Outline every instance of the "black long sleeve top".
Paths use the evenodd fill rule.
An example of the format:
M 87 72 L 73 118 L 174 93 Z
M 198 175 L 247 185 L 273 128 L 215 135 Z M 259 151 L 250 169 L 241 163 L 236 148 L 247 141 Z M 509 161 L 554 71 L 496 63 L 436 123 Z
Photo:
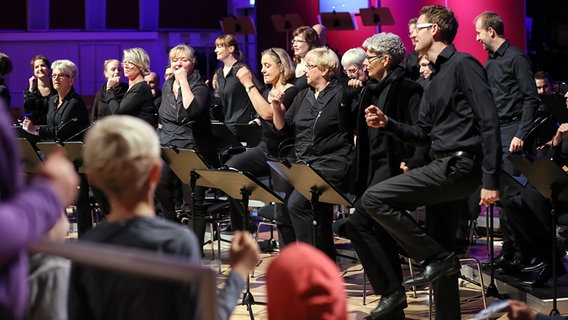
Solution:
M 515 135 L 519 139 L 525 131 L 530 127 L 536 112 L 539 106 L 539 100 L 529 58 L 519 49 L 511 45 L 508 39 L 500 46 L 496 52 L 490 53 L 485 65 L 487 72 L 488 80 L 495 102 L 500 120 L 510 120 L 517 117 L 521 120 Z
M 107 92 L 108 104 L 112 114 L 125 114 L 140 118 L 155 127 L 157 126 L 156 120 L 155 116 L 156 112 L 153 101 L 153 97 L 150 86 L 146 82 L 142 81 L 131 86 L 121 99 L 112 91 Z
M 457 51 L 454 45 L 450 44 L 439 54 L 434 65 L 434 74 L 429 87 L 423 96 L 420 107 L 418 120 L 414 126 L 398 122 L 390 117 L 385 129 L 395 133 L 401 140 L 418 144 L 424 144 L 431 142 L 430 148 L 431 152 L 467 151 L 483 156 L 482 168 L 483 172 L 483 189 L 497 190 L 499 185 L 498 180 L 498 174 L 500 166 L 500 153 L 501 147 L 499 125 L 495 104 L 488 85 L 485 70 L 475 58 L 468 54 Z
M 58 103 L 59 97 L 56 95 L 50 99 L 47 116 L 47 126 L 39 128 L 39 137 L 44 140 L 59 141 L 65 141 L 70 139 L 75 140 L 82 140 L 82 131 L 89 126 L 88 112 L 85 104 L 81 96 L 72 89 L 64 98 L 62 104 L 58 107 Z

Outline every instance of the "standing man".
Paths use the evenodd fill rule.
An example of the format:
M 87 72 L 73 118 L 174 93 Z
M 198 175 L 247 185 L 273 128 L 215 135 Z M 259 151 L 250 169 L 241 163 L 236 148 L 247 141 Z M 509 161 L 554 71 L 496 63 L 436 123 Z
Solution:
M 412 80 L 418 80 L 420 77 L 420 69 L 419 64 L 418 53 L 415 49 L 407 53 L 402 62 L 402 66 L 406 73 L 406 77 Z M 411 40 L 413 46 L 417 45 L 416 44 L 416 40 L 415 35 L 417 18 L 411 18 L 408 23 L 409 37 Z
M 500 16 L 493 12 L 485 11 L 475 18 L 476 39 L 490 55 L 485 64 L 488 80 L 498 113 L 502 147 L 503 170 L 514 176 L 521 175 L 507 158 L 508 153 L 517 153 L 523 150 L 524 142 L 521 138 L 524 132 L 531 126 L 535 113 L 540 105 L 529 59 L 520 49 L 513 46 L 504 36 L 504 24 Z M 500 226 L 503 236 L 503 244 L 501 254 L 493 261 L 495 266 L 507 272 L 518 272 L 529 257 L 522 257 L 515 242 L 514 235 L 508 225 L 511 213 L 506 212 L 500 203 Z M 520 187 L 503 185 L 501 190 L 503 202 L 520 193 Z
M 444 6 L 434 5 L 422 7 L 416 26 L 416 52 L 427 54 L 434 67 L 434 75 L 429 88 L 429 94 L 423 96 L 416 124 L 412 125 L 401 123 L 385 115 L 377 106 L 371 105 L 365 110 L 367 125 L 380 128 L 406 142 L 430 144 L 431 163 L 381 182 L 367 189 L 355 207 L 359 210 L 363 210 L 381 225 L 415 261 L 423 261 L 424 272 L 403 282 L 406 287 L 433 284 L 437 319 L 460 319 L 458 276 L 461 266 L 454 252 L 456 231 L 459 221 L 464 199 L 476 190 L 481 182 L 480 203 L 487 205 L 495 203 L 499 198 L 498 171 L 500 160 L 500 145 L 497 112 L 487 82 L 485 70 L 473 56 L 457 51 L 452 43 L 458 30 L 458 23 L 452 11 Z M 425 233 L 405 211 L 425 204 L 433 209 L 427 219 L 429 234 Z M 396 309 L 401 300 L 382 296 L 383 308 Z
M 155 123 L 158 123 L 158 111 L 160 107 L 162 99 L 162 91 L 159 89 L 160 85 L 160 79 L 158 75 L 154 72 L 150 72 L 149 74 L 144 77 L 145 82 L 150 86 L 153 98 L 153 103 L 155 110 Z

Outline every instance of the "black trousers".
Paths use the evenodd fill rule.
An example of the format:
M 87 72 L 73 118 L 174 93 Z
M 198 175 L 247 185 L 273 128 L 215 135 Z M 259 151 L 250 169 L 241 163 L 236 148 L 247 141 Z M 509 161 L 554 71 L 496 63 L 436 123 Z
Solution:
M 362 211 L 356 210 L 349 218 L 345 226 L 349 238 L 360 260 L 375 294 L 380 295 L 390 294 L 399 290 L 403 290 L 402 283 L 403 277 L 399 255 L 400 250 L 393 238 L 373 219 L 369 215 Z
M 427 260 L 449 251 L 454 242 L 461 212 L 455 212 L 457 208 L 464 209 L 463 200 L 478 188 L 481 174 L 479 162 L 465 157 L 452 156 L 435 160 L 424 166 L 386 180 L 367 189 L 356 206 L 357 210 L 362 210 L 379 223 L 415 261 Z M 460 319 L 460 314 L 457 275 L 442 278 L 433 284 L 437 308 L 436 319 Z M 427 223 L 431 231 L 429 236 L 405 211 L 423 205 L 431 207 L 435 212 Z M 436 240 L 444 241 L 449 243 L 442 243 Z
M 520 248 L 515 239 L 515 234 L 511 229 L 510 224 L 511 224 L 510 220 L 514 219 L 514 211 L 510 212 L 504 203 L 517 196 L 520 194 L 521 186 L 502 185 L 500 191 L 500 196 L 501 200 L 497 203 L 499 210 L 499 223 L 503 241 L 501 254 L 509 258 L 516 256 L 520 258 L 524 258 L 520 253 Z M 505 124 L 500 126 L 502 146 L 502 169 L 513 176 L 520 176 L 520 172 L 516 169 L 512 163 L 507 157 L 509 154 L 509 149 L 510 143 L 514 136 L 520 123 L 516 121 L 514 122 Z
M 242 153 L 233 156 L 224 164 L 229 167 L 240 171 L 247 172 L 256 177 L 269 176 L 269 167 L 266 161 L 267 159 L 263 150 L 258 146 L 249 149 Z M 231 210 L 231 223 L 233 230 L 244 230 L 244 219 L 248 220 L 246 224 L 253 223 L 249 213 L 245 211 L 241 201 L 237 199 L 229 198 Z
M 510 226 L 523 256 L 528 257 L 535 257 L 549 263 L 552 261 L 552 257 L 551 240 L 553 231 L 553 227 L 551 215 L 551 207 L 548 199 L 544 198 L 529 182 L 519 195 L 504 203 L 507 210 L 511 213 Z
M 179 222 L 175 211 L 175 203 L 174 196 L 176 189 L 176 183 L 180 180 L 164 161 L 163 163 L 160 180 L 155 193 L 155 197 L 161 206 L 162 212 L 165 219 L 176 222 Z M 203 249 L 205 231 L 206 227 L 204 200 L 206 188 L 201 186 L 195 186 L 192 200 L 192 191 L 189 185 L 182 183 L 183 199 L 186 204 L 193 204 L 191 210 L 193 221 L 193 229 L 197 236 L 200 243 L 200 248 Z

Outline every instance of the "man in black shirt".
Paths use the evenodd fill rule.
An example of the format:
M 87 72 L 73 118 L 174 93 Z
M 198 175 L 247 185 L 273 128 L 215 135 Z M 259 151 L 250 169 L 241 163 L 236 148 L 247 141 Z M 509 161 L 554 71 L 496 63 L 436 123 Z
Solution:
M 539 106 L 539 101 L 529 59 L 521 50 L 511 45 L 509 41 L 504 37 L 504 24 L 500 16 L 495 13 L 486 11 L 475 18 L 476 40 L 483 44 L 483 48 L 488 51 L 489 56 L 485 64 L 489 83 L 498 113 L 501 136 L 503 163 L 503 170 L 514 176 L 521 175 L 507 158 L 508 153 L 522 152 L 524 143 L 521 138 L 524 132 L 531 126 L 535 114 Z M 515 235 L 509 227 L 510 213 L 503 209 L 503 205 L 499 205 L 500 215 L 500 226 L 503 236 L 503 244 L 501 254 L 494 261 L 495 265 L 506 271 L 517 272 L 530 257 L 522 257 L 519 249 L 515 242 Z M 503 202 L 520 193 L 520 188 L 516 186 L 507 186 L 503 185 L 501 191 Z
M 385 229 L 414 260 L 423 262 L 424 272 L 403 282 L 404 287 L 432 283 L 437 308 L 436 319 L 460 319 L 458 282 L 457 278 L 461 267 L 457 257 L 452 252 L 455 246 L 455 236 L 460 216 L 457 212 L 463 208 L 463 200 L 478 188 L 482 176 L 482 184 L 480 204 L 489 205 L 499 200 L 498 170 L 500 162 L 500 143 L 497 113 L 483 67 L 470 55 L 458 52 L 452 42 L 457 32 L 458 24 L 451 9 L 436 5 L 422 8 L 416 26 L 416 51 L 427 54 L 434 67 L 433 79 L 421 102 L 418 120 L 413 126 L 398 122 L 388 117 L 375 105 L 365 109 L 367 125 L 378 127 L 406 142 L 429 144 L 433 161 L 428 164 L 384 181 L 371 187 L 365 192 L 356 206 L 370 215 Z M 436 211 L 428 217 L 429 236 L 425 233 L 404 210 L 426 205 Z M 381 303 L 385 309 L 395 308 L 401 304 L 400 293 L 396 293 L 391 297 L 382 297 Z

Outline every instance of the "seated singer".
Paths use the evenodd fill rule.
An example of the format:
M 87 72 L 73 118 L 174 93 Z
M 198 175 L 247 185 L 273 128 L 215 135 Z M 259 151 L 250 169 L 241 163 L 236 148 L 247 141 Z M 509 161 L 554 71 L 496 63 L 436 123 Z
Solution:
M 178 45 L 170 50 L 169 54 L 170 64 L 175 73 L 163 84 L 161 108 L 159 110 L 159 119 L 162 126 L 158 132 L 161 146 L 195 150 L 211 166 L 216 168 L 220 166 L 217 156 L 215 143 L 213 138 L 208 106 L 209 96 L 209 91 L 199 72 L 195 68 L 195 58 L 193 49 L 185 45 Z M 174 194 L 178 178 L 165 162 L 162 166 L 162 174 L 156 192 L 156 198 L 161 206 L 163 215 L 167 220 L 178 221 L 175 210 Z M 202 247 L 204 239 L 206 224 L 205 217 L 204 200 L 206 188 L 201 186 L 196 186 L 194 192 L 194 204 L 193 208 L 184 207 L 185 212 L 192 211 L 194 228 Z M 188 206 L 192 203 L 190 185 L 182 184 L 184 203 Z
M 89 126 L 89 121 L 88 112 L 82 97 L 75 91 L 73 86 L 77 78 L 78 71 L 76 66 L 72 61 L 66 60 L 56 60 L 51 64 L 53 86 L 57 94 L 49 99 L 49 103 L 47 113 L 47 125 L 39 127 L 34 124 L 31 119 L 26 117 L 23 122 L 22 127 L 26 132 L 39 136 L 41 140 L 56 142 L 81 141 L 84 133 Z M 80 175 L 81 180 L 80 191 L 77 201 L 77 221 L 78 233 L 80 237 L 87 230 L 92 229 L 92 220 L 89 202 L 89 187 L 86 179 L 84 175 Z
M 351 161 L 351 152 L 353 148 L 353 138 L 352 131 L 342 131 L 339 126 L 339 107 L 341 100 L 343 88 L 335 79 L 339 72 L 339 61 L 337 55 L 329 48 L 317 48 L 308 52 L 305 58 L 305 65 L 301 66 L 305 68 L 309 87 L 298 93 L 285 115 L 279 103 L 272 103 L 274 128 L 281 134 L 295 137 L 295 151 L 298 161 L 309 164 L 337 187 L 341 187 L 345 177 L 348 173 Z M 320 203 L 314 212 L 309 201 L 295 189 L 288 198 L 288 215 L 283 215 L 280 224 L 291 225 L 293 229 L 280 229 L 284 244 L 289 244 L 295 241 L 310 243 L 315 242 L 315 246 L 334 260 L 336 255 L 332 227 L 333 216 L 331 204 Z M 314 240 L 313 227 L 314 218 L 317 223 L 317 236 Z
M 254 84 L 252 73 L 248 67 L 241 68 L 236 74 L 243 86 L 250 89 L 248 94 L 257 113 L 262 127 L 262 139 L 258 145 L 230 158 L 224 165 L 235 169 L 248 172 L 258 177 L 271 175 L 271 181 L 274 190 L 289 195 L 292 188 L 284 179 L 277 174 L 272 175 L 266 160 L 278 161 L 281 157 L 279 147 L 284 141 L 283 137 L 274 133 L 272 120 L 274 115 L 271 103 L 278 103 L 285 112 L 292 102 L 298 91 L 296 87 L 290 83 L 294 73 L 294 68 L 291 60 L 286 51 L 280 48 L 272 48 L 262 52 L 261 58 L 263 81 L 271 87 L 261 93 Z M 240 201 L 231 198 L 231 217 L 234 230 L 244 229 L 243 218 L 245 211 Z M 277 215 L 276 219 L 279 220 L 282 210 L 287 210 L 285 204 L 276 205 Z M 246 212 L 247 225 L 251 231 L 256 228 Z
M 452 42 L 458 30 L 458 23 L 452 11 L 446 7 L 434 5 L 422 7 L 414 35 L 416 39 L 415 49 L 420 53 L 426 53 L 434 65 L 436 72 L 421 102 L 418 119 L 415 125 L 404 124 L 387 115 L 376 106 L 371 106 L 364 110 L 368 126 L 380 128 L 406 142 L 430 146 L 433 162 L 381 182 L 367 189 L 356 205 L 357 210 L 362 210 L 380 224 L 414 260 L 423 262 L 424 269 L 423 273 L 403 281 L 405 287 L 433 284 L 437 319 L 460 319 L 458 277 L 461 267 L 459 260 L 452 251 L 460 217 L 456 210 L 462 208 L 464 199 L 477 190 L 482 181 L 480 204 L 489 205 L 499 200 L 498 182 L 500 141 L 497 114 L 484 69 L 477 60 L 470 55 L 457 51 Z M 430 235 L 426 234 L 405 211 L 423 205 L 437 205 L 437 214 L 444 216 L 435 220 L 436 226 L 429 222 Z M 384 309 L 394 309 L 403 305 L 406 301 L 389 296 L 380 298 Z
M 357 142 L 354 163 L 350 177 L 352 186 L 351 190 L 354 195 L 361 196 L 365 189 L 391 177 L 403 173 L 400 162 L 408 162 L 415 150 L 411 145 L 401 143 L 394 137 L 385 133 L 382 129 L 368 127 L 365 121 L 364 109 L 372 105 L 381 106 L 384 113 L 400 122 L 412 124 L 417 121 L 419 105 L 422 94 L 421 86 L 405 77 L 405 72 L 399 65 L 405 55 L 405 49 L 400 37 L 391 33 L 379 33 L 365 40 L 363 45 L 368 51 L 363 53 L 364 64 L 371 79 L 366 84 L 359 99 L 354 102 L 357 113 L 356 118 L 342 117 L 340 123 L 345 126 L 355 126 L 357 134 Z M 378 305 L 366 319 L 404 319 L 404 312 L 406 295 L 402 284 L 402 271 L 399 256 L 399 251 L 395 241 L 373 218 L 363 211 L 357 209 L 348 219 L 345 228 L 375 293 L 383 297 Z M 348 104 L 354 92 L 349 88 L 344 90 L 341 110 L 346 110 L 348 115 L 353 104 Z M 392 297 L 402 303 L 393 309 L 384 307 L 386 297 Z

